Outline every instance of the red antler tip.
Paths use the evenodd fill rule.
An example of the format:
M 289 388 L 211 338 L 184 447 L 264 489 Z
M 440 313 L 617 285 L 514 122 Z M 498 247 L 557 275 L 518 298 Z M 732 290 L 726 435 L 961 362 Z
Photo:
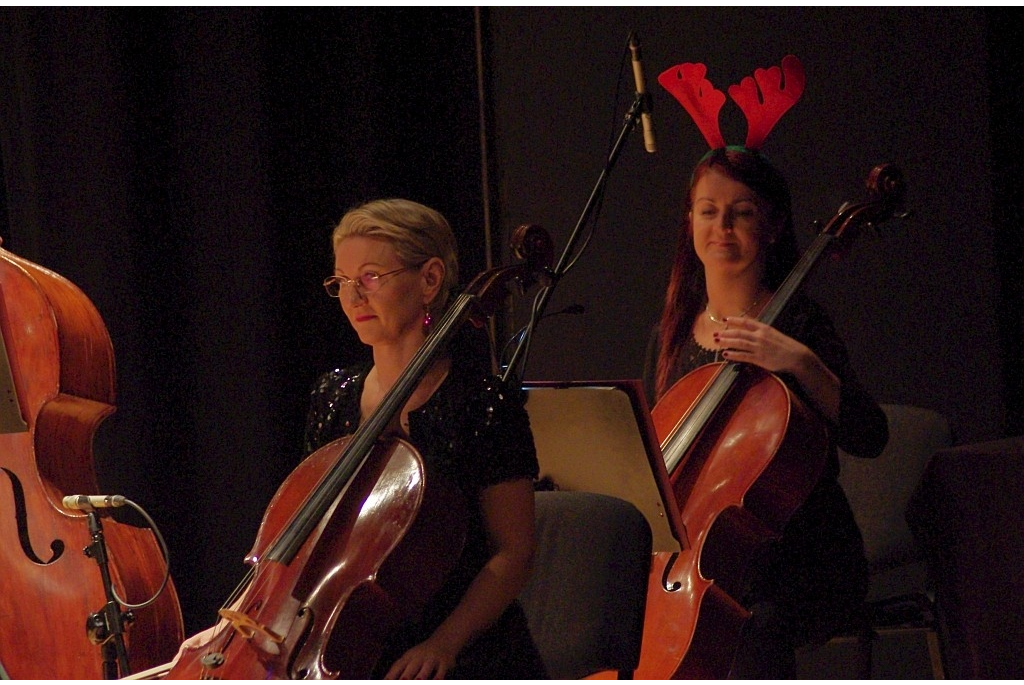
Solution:
M 806 82 L 806 76 L 802 65 L 798 58 L 789 54 L 782 61 L 782 68 L 775 66 L 765 69 L 756 69 L 753 78 L 745 77 L 739 85 L 730 86 L 729 94 L 743 112 L 748 122 L 748 133 L 745 147 L 752 149 L 759 149 L 768 135 L 786 111 L 798 101 L 803 93 Z
M 725 95 L 714 87 L 705 77 L 707 70 L 705 64 L 693 63 L 683 63 L 670 68 L 659 75 L 658 80 L 661 85 L 678 100 L 690 115 L 712 149 L 726 146 L 720 130 L 718 118 L 719 112 L 725 101 Z

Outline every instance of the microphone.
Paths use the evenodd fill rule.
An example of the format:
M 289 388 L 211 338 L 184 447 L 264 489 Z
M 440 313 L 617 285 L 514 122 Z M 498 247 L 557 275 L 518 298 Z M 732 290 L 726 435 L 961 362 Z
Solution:
M 651 115 L 651 100 L 646 91 L 646 85 L 642 67 L 640 46 L 636 32 L 630 32 L 628 42 L 632 57 L 632 64 L 636 87 L 636 92 L 641 100 L 641 117 L 645 148 L 650 153 L 657 152 Z
M 72 495 L 64 497 L 62 503 L 65 508 L 73 510 L 89 511 L 99 508 L 122 507 L 126 502 L 126 497 L 119 495 Z

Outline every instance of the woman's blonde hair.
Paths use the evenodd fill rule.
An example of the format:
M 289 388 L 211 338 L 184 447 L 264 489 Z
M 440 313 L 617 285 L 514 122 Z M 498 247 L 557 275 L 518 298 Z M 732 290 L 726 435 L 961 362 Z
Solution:
M 417 266 L 434 257 L 440 258 L 444 265 L 444 277 L 437 296 L 429 307 L 432 312 L 440 311 L 446 305 L 451 292 L 458 282 L 457 244 L 450 225 L 440 213 L 424 205 L 406 199 L 382 199 L 369 202 L 349 210 L 334 229 L 332 236 L 332 244 L 335 249 L 345 238 L 357 236 L 381 239 L 389 243 L 404 266 Z

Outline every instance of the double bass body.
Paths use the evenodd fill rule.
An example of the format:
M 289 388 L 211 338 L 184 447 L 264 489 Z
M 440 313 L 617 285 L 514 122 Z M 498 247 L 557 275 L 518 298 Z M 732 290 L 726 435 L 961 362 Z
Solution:
M 78 288 L 59 275 L 0 248 L 0 522 L 0 663 L 8 677 L 56 679 L 110 677 L 110 667 L 87 631 L 87 618 L 104 608 L 107 600 L 97 562 L 82 553 L 92 540 L 85 514 L 66 510 L 59 504 L 65 494 L 98 492 L 92 457 L 92 440 L 99 423 L 114 411 L 114 357 L 107 330 L 92 304 Z M 157 593 L 164 576 L 164 561 L 152 532 L 109 519 L 103 528 L 112 580 L 125 600 L 143 602 Z M 137 671 L 160 663 L 174 654 L 183 632 L 178 599 L 171 583 L 156 602 L 134 613 L 125 633 L 130 669 Z

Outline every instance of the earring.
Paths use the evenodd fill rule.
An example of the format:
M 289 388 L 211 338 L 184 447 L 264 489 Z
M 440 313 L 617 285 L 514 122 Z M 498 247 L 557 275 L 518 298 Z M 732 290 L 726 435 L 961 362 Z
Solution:
M 425 305 L 424 310 L 423 326 L 424 332 L 429 333 L 432 322 L 432 317 L 429 309 Z

